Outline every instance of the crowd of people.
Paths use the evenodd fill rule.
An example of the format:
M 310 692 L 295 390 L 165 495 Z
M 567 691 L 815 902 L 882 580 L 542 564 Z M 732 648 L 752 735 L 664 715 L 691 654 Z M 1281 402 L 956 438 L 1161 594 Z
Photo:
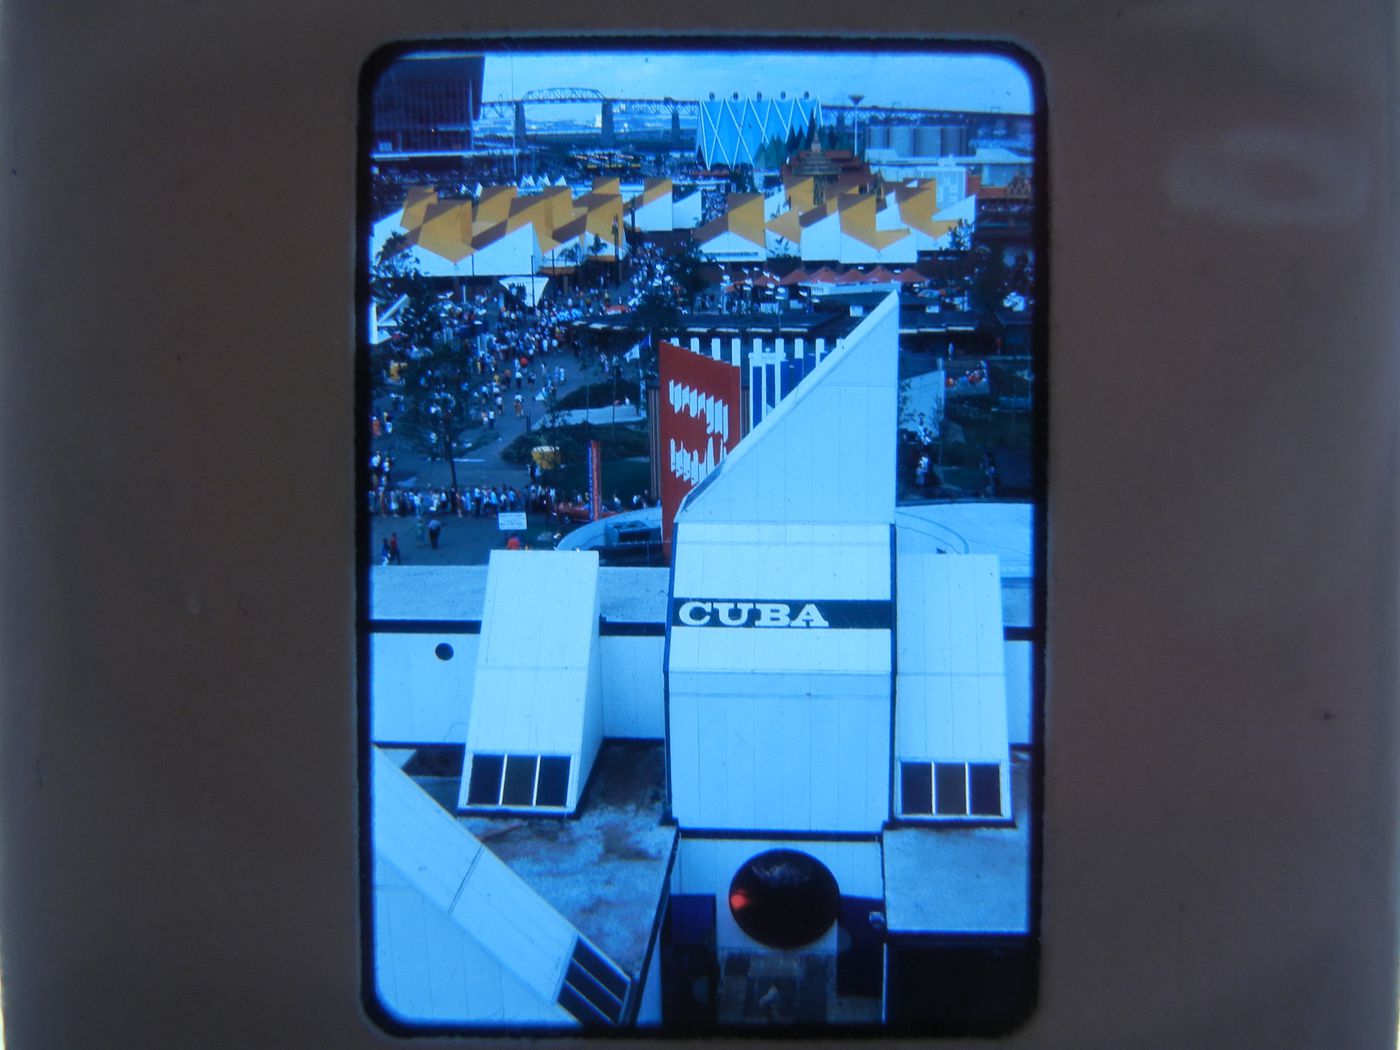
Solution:
M 371 516 L 424 518 L 430 516 L 491 517 L 503 512 L 524 511 L 528 513 L 555 516 L 559 505 L 558 493 L 554 487 L 533 482 L 521 488 L 505 484 L 457 489 L 448 487 L 397 487 L 382 483 L 370 489 L 367 495 L 367 509 Z

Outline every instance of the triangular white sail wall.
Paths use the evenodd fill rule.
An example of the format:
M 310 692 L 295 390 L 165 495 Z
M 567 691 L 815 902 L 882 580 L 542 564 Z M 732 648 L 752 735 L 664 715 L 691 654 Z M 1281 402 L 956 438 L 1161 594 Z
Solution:
M 897 382 L 898 296 L 892 293 L 771 413 L 767 415 L 683 503 L 676 520 L 685 523 L 778 522 L 829 523 L 892 523 L 895 503 Z

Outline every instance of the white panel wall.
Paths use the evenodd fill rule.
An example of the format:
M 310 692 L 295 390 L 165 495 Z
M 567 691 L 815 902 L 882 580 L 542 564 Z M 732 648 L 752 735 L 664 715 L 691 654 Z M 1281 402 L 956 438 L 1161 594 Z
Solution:
M 912 235 L 904 237 L 881 249 L 875 248 L 856 237 L 841 232 L 839 239 L 838 261 L 844 265 L 891 264 L 913 264 L 917 257 L 917 242 Z
M 600 643 L 595 625 L 587 678 L 587 689 L 584 699 L 583 733 L 578 760 L 572 764 L 578 768 L 570 770 L 568 805 L 570 809 L 576 807 L 597 756 L 604 734 L 604 714 L 602 697 Z
M 473 708 L 466 741 L 470 749 L 487 753 L 524 754 L 535 753 L 576 754 L 583 736 L 588 674 L 587 666 L 576 669 L 541 667 L 491 668 L 478 665 L 473 688 Z
M 465 738 L 479 639 L 477 635 L 443 634 L 371 634 L 371 735 L 375 744 L 461 744 Z M 599 641 L 604 737 L 662 739 L 664 735 L 663 675 L 664 637 L 658 636 L 604 636 Z M 446 662 L 437 659 L 434 649 L 443 641 L 453 645 L 454 657 Z
M 839 214 L 834 212 L 824 218 L 802 229 L 800 249 L 801 258 L 805 262 L 828 262 L 838 259 L 840 253 L 841 241 L 839 226 Z
M 924 676 L 908 679 L 901 676 L 897 713 L 896 753 L 901 758 L 943 761 L 1006 761 L 1008 744 L 1005 693 L 1001 680 L 983 676 Z
M 878 831 L 889 815 L 889 707 L 888 678 L 872 680 L 866 696 L 761 695 L 748 691 L 724 696 L 671 691 L 672 810 L 681 827 L 805 831 Z
M 898 603 L 899 613 L 896 719 L 896 755 L 903 759 L 1007 762 L 1009 745 L 1000 580 L 995 556 L 917 554 L 899 559 Z
M 1002 594 L 1004 623 L 1008 626 L 1028 627 L 1034 625 L 1034 594 L 1031 579 L 1019 577 L 1009 577 L 1002 580 Z
M 688 196 L 673 200 L 672 214 L 671 219 L 673 229 L 692 229 L 700 225 L 702 193 L 698 190 Z
M 1011 746 L 1023 746 L 1031 744 L 1033 740 L 1032 698 L 1033 694 L 1032 664 L 1033 652 L 1032 643 L 1023 641 L 1004 642 L 1008 737 Z
M 601 740 L 603 722 L 598 631 L 599 606 L 597 552 L 493 551 L 489 567 L 481 639 L 473 682 L 471 709 L 465 738 L 469 765 L 473 754 L 555 754 L 571 756 L 568 809 L 575 806 Z M 470 775 L 463 777 L 459 805 L 465 807 Z
M 760 262 L 766 260 L 766 249 L 733 232 L 725 231 L 700 244 L 701 253 L 712 256 L 719 262 Z
M 773 411 L 765 416 L 726 459 L 708 485 L 693 491 L 683 505 L 678 519 L 683 524 L 695 522 L 890 523 L 894 516 L 898 333 L 897 297 L 891 294 Z
M 671 696 L 679 690 L 710 688 L 691 681 L 693 677 L 711 678 L 712 674 L 699 668 L 714 667 L 717 675 L 729 670 L 755 678 L 770 672 L 801 676 L 802 681 L 768 677 L 769 687 L 789 691 L 800 688 L 807 694 L 824 695 L 830 676 L 846 677 L 877 676 L 881 682 L 867 686 L 851 686 L 837 680 L 829 683 L 838 694 L 864 693 L 878 687 L 888 694 L 888 678 L 891 668 L 891 644 L 888 630 L 765 628 L 672 628 Z M 756 680 L 740 688 L 743 695 L 762 695 L 763 688 Z
M 535 273 L 540 255 L 537 235 L 533 224 L 526 224 L 470 255 L 458 265 L 458 272 L 469 273 L 479 276 L 504 276 Z
M 465 738 L 478 638 L 475 634 L 372 634 L 370 641 L 371 669 L 370 733 L 374 743 L 461 743 Z M 658 741 L 665 737 L 665 700 L 662 694 L 662 661 L 667 643 L 663 636 L 610 636 L 599 639 L 604 736 Z M 441 640 L 451 644 L 455 656 L 444 663 L 433 652 Z
M 605 737 L 661 739 L 665 736 L 664 722 L 663 667 L 665 640 L 663 636 L 627 636 L 607 635 L 599 639 Z
M 393 866 L 381 861 L 375 868 L 375 982 L 381 1004 L 392 1015 L 408 1023 L 576 1026 L 576 1022 L 562 1009 L 534 992 L 506 969 L 460 926 L 419 892 Z
M 716 898 L 717 946 L 721 949 L 770 950 L 747 936 L 737 925 L 728 906 L 728 888 L 738 869 L 753 856 L 771 849 L 792 849 L 810 854 L 829 868 L 836 879 L 842 896 L 884 898 L 884 887 L 880 846 L 878 842 L 863 842 L 743 840 L 715 840 L 682 838 L 672 881 L 672 892 L 687 894 L 714 894 Z M 836 950 L 836 931 L 834 926 L 811 950 Z
M 560 985 L 578 931 L 470 833 L 445 812 L 384 755 L 375 750 L 372 767 L 372 831 L 377 873 L 386 873 L 385 892 L 397 894 L 405 882 L 430 906 L 455 924 L 537 998 L 551 1004 Z M 425 926 L 412 925 L 422 913 L 400 899 L 390 897 L 386 918 L 396 925 L 375 928 L 390 935 L 383 949 L 393 956 L 393 972 L 415 973 L 429 942 L 446 944 L 447 938 Z
M 898 599 L 900 618 L 899 641 L 899 668 L 901 673 L 980 675 L 1003 675 L 1004 669 L 1003 628 L 997 558 L 987 555 L 919 554 L 899 559 Z
M 673 229 L 673 206 L 672 195 L 667 193 L 648 203 L 637 207 L 634 215 L 629 215 L 629 228 L 634 221 L 636 228 L 645 232 L 667 232 Z
M 936 169 L 930 176 L 935 182 L 936 207 L 941 210 L 966 198 L 966 169 L 960 166 Z
M 479 638 L 475 635 L 455 634 L 370 634 L 370 699 L 371 735 L 373 742 L 415 744 L 460 743 L 465 738 Z M 444 641 L 455 650 L 452 659 L 443 662 L 434 654 L 437 646 Z
M 685 515 L 677 553 L 673 589 L 675 597 L 720 598 L 743 597 L 754 600 L 869 599 L 890 599 L 890 533 L 884 524 L 812 524 L 740 519 L 738 524 L 714 523 L 704 515 Z

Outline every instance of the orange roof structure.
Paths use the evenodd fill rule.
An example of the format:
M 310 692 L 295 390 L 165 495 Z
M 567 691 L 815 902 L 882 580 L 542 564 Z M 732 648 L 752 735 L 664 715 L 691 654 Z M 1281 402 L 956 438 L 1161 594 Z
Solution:
M 781 212 L 768 222 L 766 226 L 767 230 L 795 244 L 800 242 L 802 226 L 799 213 L 795 208 Z
M 725 213 L 694 231 L 695 239 L 703 243 L 725 233 L 732 233 L 761 248 L 765 247 L 764 197 L 759 194 L 742 194 L 730 193 L 727 198 L 727 209 Z
M 481 187 L 477 203 L 467 200 L 442 200 L 430 186 L 409 189 L 397 224 L 405 230 L 405 247 L 414 246 L 454 265 L 524 228 L 531 227 L 539 253 L 553 252 L 569 241 L 594 235 L 614 254 L 623 236 L 623 199 L 614 180 L 599 180 L 594 190 L 575 201 L 568 186 L 545 187 L 540 193 L 520 195 L 514 186 Z M 652 193 L 665 193 L 669 180 L 653 180 Z
M 789 208 L 798 213 L 809 210 L 815 206 L 815 179 L 810 176 L 800 176 L 786 175 L 784 179 L 784 188 Z
M 438 198 L 435 188 L 422 186 L 409 188 L 405 201 L 402 224 L 405 228 L 411 230 L 423 224 L 426 209 L 428 205 L 437 202 Z
M 514 187 L 506 186 L 490 186 L 483 189 L 476 208 L 476 221 L 484 225 L 492 225 L 506 220 L 509 215 L 511 203 L 518 193 Z
M 651 203 L 673 192 L 673 181 L 668 178 L 647 179 L 644 184 L 643 192 L 628 203 L 639 206 Z
M 847 193 L 838 198 L 840 206 L 840 227 L 843 234 L 851 237 L 878 251 L 883 249 L 911 235 L 909 229 L 878 229 L 876 221 L 877 200 L 873 195 Z
M 408 242 L 456 264 L 473 252 L 473 238 L 472 205 L 470 201 L 436 201 L 425 205 L 423 209 L 421 224 L 409 231 Z
M 931 181 L 923 181 L 909 187 L 901 187 L 896 191 L 897 203 L 901 220 L 905 225 L 934 239 L 940 238 L 957 226 L 958 220 L 936 220 L 932 217 L 938 212 L 936 200 L 936 184 Z

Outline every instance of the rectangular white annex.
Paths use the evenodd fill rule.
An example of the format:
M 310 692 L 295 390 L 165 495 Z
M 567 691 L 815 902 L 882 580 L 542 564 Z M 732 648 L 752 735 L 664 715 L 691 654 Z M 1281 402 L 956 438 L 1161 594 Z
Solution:
M 601 743 L 603 724 L 598 626 L 599 616 L 598 558 L 596 552 L 492 551 L 466 737 L 466 756 L 458 808 L 573 812 Z
M 891 529 L 881 525 L 722 525 L 699 523 L 678 526 L 669 641 L 668 706 L 673 813 L 682 828 L 787 831 L 877 831 L 887 818 L 892 658 Z
M 907 554 L 899 559 L 897 604 L 899 616 L 895 746 L 899 783 L 897 811 L 903 818 L 998 819 L 1011 817 L 1011 799 L 1003 617 L 997 558 L 992 555 Z

